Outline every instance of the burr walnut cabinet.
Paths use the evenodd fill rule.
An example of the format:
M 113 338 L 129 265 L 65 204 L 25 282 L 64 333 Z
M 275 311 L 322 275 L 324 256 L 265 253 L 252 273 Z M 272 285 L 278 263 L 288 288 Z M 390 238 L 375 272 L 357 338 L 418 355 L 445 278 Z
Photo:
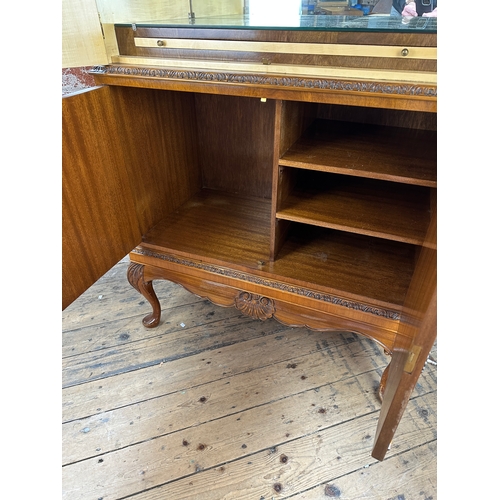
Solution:
M 398 423 L 436 337 L 436 19 L 415 19 L 405 25 L 391 18 L 335 18 L 323 15 L 298 27 L 253 27 L 241 21 L 115 25 L 118 52 L 111 64 L 92 70 L 98 87 L 63 98 L 63 308 L 129 252 L 128 280 L 151 305 L 142 323 L 152 329 L 161 320 L 161 308 L 153 287 L 154 280 L 170 280 L 221 306 L 232 306 L 259 320 L 275 319 L 289 325 L 328 331 L 346 330 L 367 336 L 383 346 L 392 359 L 381 380 L 382 409 L 372 455 L 382 461 L 393 437 Z

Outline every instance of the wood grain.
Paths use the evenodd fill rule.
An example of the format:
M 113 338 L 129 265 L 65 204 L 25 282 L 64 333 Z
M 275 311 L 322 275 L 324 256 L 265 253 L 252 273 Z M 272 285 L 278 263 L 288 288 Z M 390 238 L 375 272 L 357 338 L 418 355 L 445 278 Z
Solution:
M 133 187 L 134 203 L 142 234 L 168 214 L 184 203 L 202 187 L 202 179 L 198 156 L 198 139 L 195 125 L 195 111 L 194 96 L 186 93 L 168 92 L 120 87 L 113 87 L 113 91 L 115 111 L 122 123 L 120 130 L 122 148 L 126 159 L 122 166 L 127 172 Z
M 407 129 L 356 123 L 319 120 L 313 128 L 290 148 L 280 160 L 281 165 L 364 177 L 411 184 L 432 187 L 436 187 L 437 183 L 436 163 L 437 159 L 437 144 L 436 134 L 431 131 Z
M 408 403 L 410 395 L 418 381 L 419 375 L 426 362 L 430 351 L 436 340 L 437 332 L 437 214 L 434 213 L 426 236 L 426 240 L 419 255 L 419 259 L 406 297 L 404 310 L 397 337 L 393 357 L 387 371 L 387 381 L 383 396 L 383 404 L 377 430 L 375 444 L 372 454 L 375 458 L 383 459 L 388 450 L 404 411 Z
M 191 95 L 165 92 L 143 91 L 126 88 L 101 88 L 63 98 L 63 286 L 65 307 L 137 245 L 143 233 L 201 189 L 201 174 L 197 160 L 196 131 L 193 127 L 194 104 Z
M 65 401 L 63 408 L 63 424 L 69 423 L 80 418 L 95 418 L 102 412 L 173 394 L 189 388 L 193 380 L 226 380 L 255 369 L 255 358 L 243 360 L 240 355 L 242 344 L 247 352 L 256 352 L 262 368 L 276 363 L 276 350 L 280 351 L 284 361 L 311 354 L 320 349 L 328 349 L 325 355 L 334 356 L 349 337 L 352 344 L 349 353 L 356 357 L 361 355 L 359 351 L 367 346 L 360 341 L 361 348 L 354 341 L 356 334 L 339 334 L 327 337 L 322 333 L 301 329 L 292 334 L 289 328 L 271 320 L 263 325 L 245 318 L 245 324 L 251 333 L 244 336 L 228 334 L 235 321 L 234 316 L 241 316 L 235 308 L 208 307 L 209 301 L 198 299 L 196 306 L 202 320 L 201 324 L 181 327 L 182 320 L 169 328 L 170 321 L 163 323 L 172 341 L 166 348 L 173 348 L 171 359 L 158 362 L 151 349 L 143 357 L 152 355 L 150 364 L 141 368 L 141 379 L 137 378 L 128 365 L 122 364 L 120 375 L 91 379 L 87 377 L 78 379 L 75 383 L 64 387 Z M 211 349 L 209 342 L 199 345 L 205 326 L 213 323 L 224 335 L 224 343 L 217 347 L 225 350 Z M 140 339 L 132 337 L 120 341 L 120 345 L 130 348 L 134 342 L 144 343 Z M 110 333 L 118 326 L 123 334 L 128 331 L 118 319 L 109 324 Z M 174 317 L 189 320 L 184 308 L 179 308 Z M 182 297 L 189 293 L 177 287 L 171 295 Z M 63 363 L 64 371 L 71 366 L 70 356 L 66 355 Z M 377 366 L 381 366 L 388 361 L 386 356 L 378 356 Z M 342 356 L 342 366 L 349 362 L 349 356 L 345 351 Z M 169 384 L 167 390 L 164 384 L 167 376 Z M 88 334 L 92 329 L 86 328 L 82 331 Z M 112 344 L 103 349 L 113 349 Z M 137 316 L 127 318 L 129 322 Z M 376 348 L 372 356 L 379 352 Z M 185 346 L 180 351 L 178 346 Z
M 276 219 L 276 213 L 283 200 L 287 197 L 294 184 L 293 174 L 284 177 L 278 161 L 289 148 L 293 144 L 300 138 L 312 123 L 317 113 L 317 104 L 278 100 L 275 126 L 272 201 L 271 210 L 270 261 L 274 261 L 284 242 L 290 226 L 288 221 Z
M 200 94 L 196 96 L 196 124 L 199 140 L 198 146 L 203 178 L 203 187 L 242 195 L 271 199 L 273 148 L 273 131 L 276 101 L 263 102 L 255 98 L 239 98 Z
M 362 45 L 324 44 L 318 43 L 310 44 L 306 43 L 268 42 L 254 42 L 218 40 L 158 38 L 143 38 L 135 37 L 134 42 L 136 47 L 153 47 L 183 49 L 202 50 L 205 55 L 210 51 L 227 51 L 273 53 L 283 53 L 317 55 L 330 55 L 376 57 L 382 58 L 387 57 L 404 58 L 401 54 L 401 47 L 377 45 Z M 406 57 L 410 59 L 437 59 L 437 49 L 429 47 L 419 47 L 411 49 Z
M 402 305 L 413 269 L 414 251 L 412 247 L 395 242 L 387 242 L 358 235 L 350 235 L 307 226 L 294 228 L 274 263 L 268 260 L 270 214 L 270 201 L 246 198 L 205 190 L 189 202 L 178 212 L 163 220 L 144 237 L 142 245 L 146 248 L 197 259 L 201 256 L 204 262 L 229 266 L 274 279 L 284 280 L 301 285 L 307 285 L 317 289 L 339 291 L 345 296 L 360 297 L 378 304 L 385 303 L 397 307 Z M 389 281 L 392 287 L 384 286 Z
M 256 30 L 252 29 L 208 28 L 179 27 L 165 25 L 149 26 L 145 24 L 136 26 L 136 32 L 132 32 L 132 26 L 118 26 L 117 29 L 130 31 L 132 36 L 143 38 L 162 38 L 184 38 L 189 39 L 251 41 L 304 43 L 357 44 L 406 45 L 424 47 L 437 47 L 437 33 L 405 33 L 338 31 L 304 30 L 272 30 L 264 29 Z
M 409 185 L 389 183 L 321 172 L 309 173 L 309 177 L 302 175 L 295 181 L 295 190 L 285 198 L 275 216 L 282 219 L 382 238 L 419 245 L 423 243 L 429 222 L 430 198 L 428 189 Z
M 271 320 L 264 323 L 244 317 L 248 328 L 259 330 L 268 323 L 270 327 L 254 338 L 240 339 L 232 333 L 231 319 L 236 309 L 217 308 L 208 302 L 197 299 L 197 317 L 184 315 L 183 301 L 191 294 L 165 281 L 160 292 L 172 300 L 172 323 L 162 323 L 156 333 L 159 341 L 166 341 L 166 351 L 175 346 L 175 355 L 170 359 L 141 368 L 125 362 L 118 373 L 93 381 L 84 376 L 77 385 L 63 389 L 63 408 L 73 408 L 64 418 L 62 485 L 64 499 L 122 498 L 134 495 L 143 500 L 195 498 L 236 500 L 242 498 L 278 497 L 283 498 L 323 498 L 326 491 L 352 492 L 353 498 L 390 498 L 403 494 L 410 499 L 419 499 L 423 490 L 427 496 L 436 495 L 436 367 L 426 367 L 399 428 L 399 438 L 382 464 L 369 457 L 373 433 L 380 407 L 376 392 L 377 381 L 388 359 L 374 343 L 351 333 L 331 334 L 288 328 Z M 71 341 L 94 335 L 98 326 L 103 336 L 112 336 L 118 325 L 137 320 L 134 310 L 129 317 L 121 312 L 121 302 L 129 286 L 121 264 L 67 308 L 64 315 L 71 328 L 64 327 L 67 351 L 71 353 Z M 97 325 L 91 319 L 100 304 L 89 299 L 99 293 L 109 298 L 107 307 L 117 315 Z M 205 328 L 211 324 L 219 324 L 221 342 L 196 350 L 196 341 L 203 339 Z M 132 337 L 118 341 L 123 349 L 140 350 L 140 345 L 149 340 Z M 90 349 L 104 361 L 115 348 L 112 343 L 103 348 L 95 344 Z M 170 344 L 168 340 L 175 331 L 187 333 Z M 76 330 L 76 317 L 84 327 Z M 152 350 L 148 352 L 151 360 L 156 359 Z M 185 317 L 185 329 L 178 323 Z
M 99 449 L 103 453 L 127 447 L 158 435 L 158 429 L 154 422 L 161 422 L 168 418 L 170 424 L 164 431 L 170 433 L 199 425 L 200 421 L 211 421 L 268 403 L 268 396 L 279 384 L 282 398 L 287 398 L 328 384 L 333 377 L 341 378 L 346 369 L 346 363 L 350 364 L 354 376 L 359 375 L 359 370 L 366 368 L 366 362 L 371 356 L 359 344 L 353 347 L 343 345 L 334 353 L 343 361 L 336 364 L 326 361 L 327 354 L 321 350 L 305 354 L 311 347 L 311 334 L 298 337 L 294 334 L 293 341 L 266 339 L 267 349 L 283 349 L 283 355 L 290 356 L 290 360 L 269 364 L 258 368 L 226 365 L 226 375 L 219 380 L 206 382 L 200 387 L 187 390 L 185 386 L 179 384 L 181 375 L 190 373 L 190 378 L 198 375 L 203 382 L 202 370 L 208 360 L 223 362 L 226 358 L 203 353 L 172 361 L 169 382 L 170 393 L 135 404 L 129 404 L 124 408 L 101 412 L 83 419 L 74 420 L 63 425 L 63 440 L 70 443 L 63 455 L 63 464 L 74 462 L 87 458 L 88 449 Z M 364 404 L 364 395 L 360 392 L 356 395 L 336 394 L 336 398 L 344 398 L 351 407 Z M 117 438 L 111 442 L 106 438 L 110 420 L 117 431 Z M 250 340 L 244 345 L 249 351 L 257 342 Z M 299 431 L 289 424 L 288 431 L 296 435 Z M 174 392 L 172 383 L 176 380 L 180 390 Z M 357 364 L 349 361 L 352 356 L 356 356 Z M 252 378 L 244 372 L 252 368 Z M 79 432 L 88 426 L 91 430 L 86 433 Z M 287 402 L 287 406 L 293 405 L 293 398 Z M 232 375 L 228 385 L 228 369 Z M 95 404 L 88 408 L 95 413 Z M 380 358 L 380 369 L 385 359 Z M 261 365 L 267 357 L 264 352 Z M 345 386 L 349 387 L 349 381 L 345 379 Z M 230 323 L 223 326 L 231 329 Z M 261 418 L 253 419 L 257 423 Z M 130 421 L 136 422 L 130 427 Z M 312 421 L 311 427 L 316 427 Z
M 62 264 L 63 309 L 67 306 L 112 267 L 140 242 L 141 235 L 134 207 L 132 190 L 126 171 L 121 167 L 125 162 L 121 135 L 122 125 L 114 116 L 112 95 L 109 88 L 98 88 L 62 98 L 62 144 L 63 150 L 62 189 L 63 193 L 62 208 L 63 257 Z
M 62 68 L 67 68 L 87 66 L 91 66 L 99 64 L 107 64 L 109 60 L 106 50 L 101 29 L 99 15 L 94 0 L 83 0 L 76 2 L 69 0 L 63 0 L 61 8 L 62 16 Z

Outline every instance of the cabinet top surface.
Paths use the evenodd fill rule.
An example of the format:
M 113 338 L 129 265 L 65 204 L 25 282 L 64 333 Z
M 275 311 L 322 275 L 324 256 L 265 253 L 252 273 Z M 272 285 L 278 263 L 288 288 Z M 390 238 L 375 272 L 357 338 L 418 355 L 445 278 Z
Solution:
M 437 18 L 429 17 L 422 17 L 406 18 L 391 16 L 350 16 L 328 15 L 304 15 L 277 17 L 272 15 L 267 18 L 261 16 L 239 15 L 232 16 L 202 17 L 190 19 L 168 19 L 149 22 L 127 23 L 119 23 L 115 26 L 157 27 L 228 29 L 257 30 L 327 31 L 354 32 L 418 33 L 431 34 L 437 33 Z

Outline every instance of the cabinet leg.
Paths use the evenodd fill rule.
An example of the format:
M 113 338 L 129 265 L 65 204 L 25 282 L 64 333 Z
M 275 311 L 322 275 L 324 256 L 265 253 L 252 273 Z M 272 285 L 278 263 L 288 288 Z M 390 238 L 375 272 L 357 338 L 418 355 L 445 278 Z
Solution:
M 144 281 L 144 265 L 131 262 L 128 268 L 127 277 L 130 284 L 142 295 L 146 298 L 153 308 L 152 312 L 144 317 L 142 321 L 143 325 L 148 328 L 156 327 L 159 323 L 161 314 L 161 307 L 155 292 L 153 288 L 152 281 Z
M 380 383 L 379 385 L 378 396 L 381 402 L 383 398 L 387 382 L 388 374 L 390 366 L 390 361 L 388 365 L 385 369 L 381 377 Z

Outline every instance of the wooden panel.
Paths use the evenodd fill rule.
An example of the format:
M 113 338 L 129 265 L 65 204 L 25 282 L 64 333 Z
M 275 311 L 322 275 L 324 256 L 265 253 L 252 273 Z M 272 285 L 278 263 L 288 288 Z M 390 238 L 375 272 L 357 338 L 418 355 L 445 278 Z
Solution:
M 196 133 L 192 95 L 180 93 L 162 92 L 124 88 L 105 88 L 63 99 L 65 113 L 64 146 L 64 170 L 65 224 L 63 230 L 65 240 L 72 250 L 65 252 L 64 266 L 71 266 L 64 274 L 64 288 L 72 291 L 65 305 L 75 298 L 136 245 L 147 230 L 188 199 L 201 188 L 201 177 L 197 161 Z M 87 277 L 82 258 L 77 251 L 79 246 L 94 254 L 87 257 L 90 268 Z M 107 264 L 91 263 L 94 259 Z M 79 281 L 75 281 L 78 273 L 81 277 Z M 80 186 L 86 182 L 84 191 Z M 132 220 L 134 225 L 132 238 Z
M 305 103 L 290 101 L 283 101 L 282 106 L 280 126 L 278 131 L 279 135 L 279 156 L 281 157 L 305 132 L 313 122 L 320 106 L 310 103 Z
M 262 277 L 308 287 L 328 293 L 337 293 L 346 298 L 353 298 L 378 307 L 386 306 L 398 309 L 402 306 L 414 267 L 414 251 L 412 246 L 355 235 L 349 235 L 334 231 L 300 225 L 291 232 L 275 262 L 268 262 L 270 202 L 266 200 L 250 199 L 205 190 L 200 195 L 192 199 L 180 210 L 157 225 L 145 236 L 141 246 L 151 250 L 190 258 L 254 273 Z
M 384 383 L 383 398 L 383 403 L 377 429 L 372 456 L 382 461 L 389 449 L 399 423 L 417 383 L 431 349 L 435 342 L 437 333 L 437 252 L 436 248 L 437 236 L 437 217 L 435 213 L 426 236 L 426 241 L 420 253 L 419 258 L 405 302 L 391 363 L 386 371 L 387 379 Z
M 130 27 L 126 27 L 114 26 L 114 28 L 119 54 L 125 54 L 136 55 L 136 49 L 134 41 L 134 31 Z
M 433 74 L 437 71 L 437 50 L 433 35 L 420 34 L 363 33 L 363 37 L 355 36 L 353 43 L 349 43 L 349 33 L 294 31 L 202 29 L 195 26 L 191 29 L 162 27 L 138 28 L 135 32 L 129 27 L 116 27 L 121 58 L 115 58 L 114 62 L 134 64 L 134 60 L 125 58 L 131 56 L 137 58 L 135 64 L 164 65 L 163 60 L 173 67 L 179 66 L 197 68 L 215 69 L 215 65 L 228 71 L 233 69 L 290 74 L 332 76 L 354 76 L 353 68 L 359 68 L 359 78 L 399 79 L 416 82 L 420 81 L 435 82 Z M 229 66 L 227 61 L 238 62 L 238 66 Z M 341 34 L 344 41 L 336 40 Z M 273 68 L 262 68 L 262 64 L 269 66 Z M 368 36 L 372 43 L 365 41 Z M 248 63 L 243 67 L 242 62 Z
M 204 187 L 250 196 L 271 198 L 275 101 L 260 102 L 260 99 L 242 98 L 232 98 L 208 95 L 196 95 L 197 123 L 200 147 L 199 151 L 203 172 L 203 181 Z
M 184 18 L 188 21 L 189 3 L 185 0 L 149 0 L 146 2 L 139 2 L 116 0 L 96 0 L 102 23 L 128 23 L 146 21 L 152 22 L 167 18 Z
M 248 74 L 198 71 L 187 72 L 183 70 L 120 66 L 110 66 L 104 69 L 94 72 L 95 81 L 100 84 L 184 91 L 234 96 L 252 96 L 257 98 L 284 99 L 305 102 L 311 102 L 403 110 L 422 111 L 436 113 L 437 103 L 435 94 L 436 86 L 421 87 L 402 82 L 392 84 L 383 83 L 383 92 L 380 91 L 382 83 L 371 82 L 363 89 L 359 81 L 337 80 L 327 81 L 315 79 L 297 79 L 280 76 L 268 76 Z M 328 84 L 326 88 L 320 88 L 324 83 Z M 331 84 L 331 89 L 327 88 Z
M 63 200 L 62 213 L 63 255 L 62 267 L 63 309 L 67 306 L 140 242 L 139 226 L 134 208 L 133 197 L 126 171 L 123 166 L 126 161 L 121 134 L 122 124 L 117 117 L 109 88 L 104 87 L 65 97 L 62 101 L 62 134 L 63 157 L 62 180 Z
M 243 13 L 244 4 L 244 0 L 192 0 L 192 7 L 196 18 L 205 17 L 226 16 Z
M 429 222 L 430 197 L 428 189 L 416 186 L 383 182 L 319 172 L 306 172 L 299 170 L 300 176 L 295 190 L 281 204 L 276 215 L 278 218 L 373 236 L 419 245 L 423 243 Z
M 274 272 L 291 280 L 303 280 L 312 283 L 317 283 L 338 293 L 342 292 L 346 296 L 352 296 L 373 304 L 377 303 L 398 307 L 402 305 L 413 270 L 414 251 L 412 246 L 326 229 L 299 224 L 293 226 L 286 241 L 272 267 Z M 392 283 L 389 288 L 386 283 Z
M 393 127 L 379 127 L 346 122 L 318 121 L 317 126 L 290 148 L 280 160 L 281 165 L 371 178 L 431 187 L 436 187 L 437 179 L 436 165 L 437 151 L 437 139 L 435 133 L 421 130 L 409 130 Z
M 437 113 L 376 108 L 371 108 L 355 106 L 343 106 L 326 104 L 318 107 L 317 118 L 348 122 L 362 123 L 385 126 L 398 127 L 409 129 L 417 129 L 422 130 L 437 131 Z
M 336 293 L 316 285 L 305 286 L 296 282 L 286 283 L 282 280 L 275 279 L 268 273 L 251 273 L 195 260 L 154 250 L 143 244 L 130 254 L 133 268 L 143 267 L 145 281 L 166 280 L 180 284 L 189 291 L 222 307 L 234 306 L 253 317 L 261 319 L 273 317 L 283 324 L 296 327 L 300 326 L 323 331 L 352 331 L 377 341 L 387 353 L 391 353 L 399 319 L 400 305 L 387 309 L 387 304 L 381 307 L 380 302 L 366 299 L 362 302 L 351 298 L 346 299 L 344 294 Z
M 195 42 L 225 44 L 230 41 L 257 44 L 271 44 L 272 48 L 282 43 L 288 43 L 295 47 L 305 44 L 328 46 L 340 45 L 373 47 L 378 50 L 385 46 L 404 48 L 420 47 L 434 51 L 437 40 L 436 34 L 400 33 L 346 33 L 340 32 L 233 29 L 210 29 L 196 27 L 138 27 L 133 33 L 131 27 L 121 26 L 117 28 L 121 56 L 113 58 L 113 65 L 102 71 L 96 81 L 112 84 L 161 88 L 229 95 L 240 95 L 302 101 L 308 101 L 379 108 L 415 110 L 436 112 L 436 59 L 410 59 L 406 57 L 387 57 L 343 56 L 273 52 L 265 53 L 249 50 L 247 44 L 241 47 L 229 45 L 232 50 L 224 50 L 184 48 L 168 48 L 172 40 L 180 40 L 187 46 Z M 151 47 L 135 47 L 134 38 L 143 39 L 150 38 L 152 44 L 164 39 L 167 48 Z
M 151 248 L 163 249 L 182 255 L 216 263 L 230 262 L 240 267 L 256 269 L 267 259 L 270 218 L 270 201 L 260 198 L 247 198 L 222 192 L 205 189 L 192 198 L 179 210 L 164 219 L 147 233 L 143 239 L 143 244 Z
M 290 101 L 280 101 L 275 129 L 275 161 L 273 167 L 273 182 L 272 215 L 270 250 L 270 259 L 274 260 L 283 244 L 290 225 L 287 221 L 281 220 L 276 220 L 276 212 L 293 188 L 295 181 L 295 175 L 290 169 L 285 173 L 283 169 L 279 164 L 279 160 L 282 156 L 304 133 L 314 120 L 316 115 L 318 106 L 312 103 L 305 103 Z
M 63 0 L 62 5 L 62 67 L 65 68 L 85 66 L 89 66 L 108 63 L 108 56 L 107 56 L 98 14 L 94 0 Z
M 386 70 L 394 69 L 395 64 L 394 58 L 374 57 L 302 54 L 297 54 L 281 52 L 269 52 L 263 53 L 259 52 L 219 50 L 201 50 L 178 48 L 170 48 L 167 41 L 167 48 L 157 48 L 157 39 L 152 39 L 151 46 L 146 47 L 129 45 L 135 41 L 131 36 L 126 37 L 121 29 L 120 53 L 143 58 L 163 58 L 174 61 L 179 60 L 194 59 L 212 61 L 225 61 L 232 60 L 260 64 L 283 66 L 303 65 L 329 67 L 349 67 L 354 68 L 359 67 Z M 403 71 L 437 72 L 437 59 L 412 59 L 400 56 L 397 60 L 397 69 Z M 358 46 L 362 51 L 362 45 Z M 400 52 L 403 47 L 399 47 Z
M 126 160 L 125 164 L 131 181 L 138 218 L 142 234 L 187 200 L 201 188 L 201 177 L 197 152 L 197 139 L 193 95 L 184 93 L 117 87 L 113 87 L 114 105 L 122 123 L 121 132 L 123 142 L 122 146 Z
M 331 44 L 309 43 L 267 42 L 255 42 L 219 40 L 188 39 L 154 38 L 143 38 L 135 37 L 134 42 L 137 47 L 143 47 L 187 49 L 206 51 L 250 52 L 267 53 L 281 53 L 317 55 L 359 56 L 366 57 L 409 59 L 437 59 L 437 49 L 433 47 L 408 47 L 408 53 L 404 57 L 401 53 L 401 46 L 368 45 Z
M 222 40 L 303 43 L 310 43 L 380 45 L 397 45 L 421 47 L 437 47 L 437 34 L 421 33 L 404 33 L 374 32 L 358 32 L 352 31 L 348 32 L 312 30 L 308 31 L 304 30 L 238 29 L 222 28 L 218 29 L 202 28 L 194 26 L 186 27 L 150 27 L 138 26 L 134 36 L 141 38 L 151 37 L 156 38 L 189 38 L 209 40 Z M 129 27 L 117 27 L 117 29 L 133 30 Z

